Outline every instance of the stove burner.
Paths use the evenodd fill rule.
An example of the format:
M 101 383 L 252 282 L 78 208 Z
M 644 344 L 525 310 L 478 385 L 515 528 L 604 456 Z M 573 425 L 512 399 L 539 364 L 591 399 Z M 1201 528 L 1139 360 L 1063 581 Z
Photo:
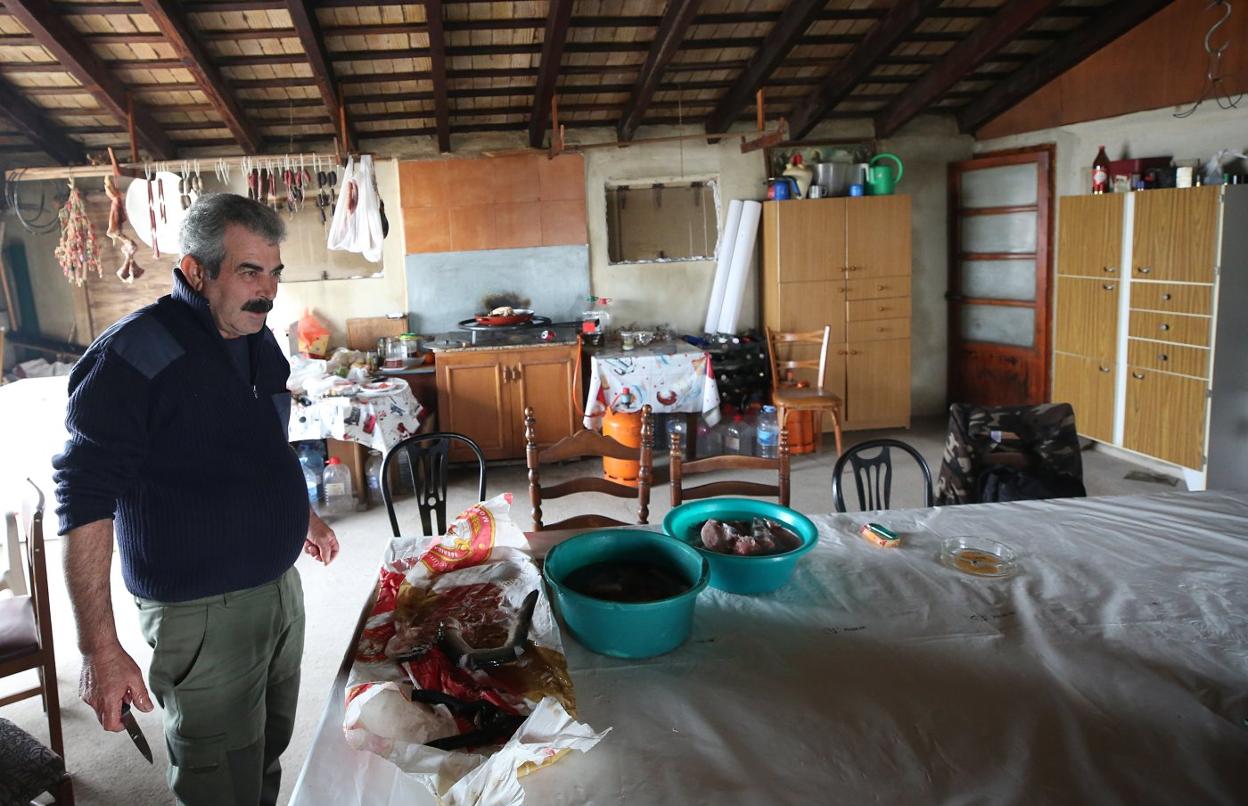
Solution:
M 552 320 L 545 316 L 534 316 L 526 322 L 510 325 L 488 325 L 477 322 L 475 318 L 466 319 L 457 323 L 460 329 L 470 331 L 472 335 L 471 339 L 473 344 L 477 343 L 479 334 L 512 334 L 532 330 L 536 328 L 545 329 L 551 326 Z

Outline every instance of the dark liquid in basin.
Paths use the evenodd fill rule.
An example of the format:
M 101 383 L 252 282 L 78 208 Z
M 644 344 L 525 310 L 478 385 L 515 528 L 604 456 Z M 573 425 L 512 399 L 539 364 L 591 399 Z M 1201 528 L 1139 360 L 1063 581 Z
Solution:
M 580 594 L 602 600 L 627 603 L 643 603 L 669 598 L 690 590 L 692 586 L 688 581 L 668 568 L 647 562 L 625 561 L 605 561 L 584 566 L 573 571 L 566 576 L 562 583 L 569 589 Z

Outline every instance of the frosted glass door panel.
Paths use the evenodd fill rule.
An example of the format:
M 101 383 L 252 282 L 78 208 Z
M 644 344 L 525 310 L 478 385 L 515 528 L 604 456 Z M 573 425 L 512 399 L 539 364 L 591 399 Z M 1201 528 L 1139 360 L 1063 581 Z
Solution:
M 1019 347 L 1032 347 L 1034 343 L 1035 329 L 1035 312 L 1033 308 L 980 305 L 964 305 L 961 309 L 961 338 L 966 341 L 996 343 Z
M 961 262 L 961 294 L 970 298 L 1034 301 L 1036 284 L 1034 259 L 1022 260 L 1001 260 L 965 261 Z
M 1008 214 L 965 216 L 961 218 L 961 230 L 960 249 L 964 253 L 1034 253 L 1036 248 L 1037 228 L 1036 212 L 1021 212 Z
M 961 192 L 960 207 L 965 208 L 976 208 L 1033 205 L 1037 204 L 1037 168 L 1034 163 L 1002 166 L 966 172 L 961 177 Z

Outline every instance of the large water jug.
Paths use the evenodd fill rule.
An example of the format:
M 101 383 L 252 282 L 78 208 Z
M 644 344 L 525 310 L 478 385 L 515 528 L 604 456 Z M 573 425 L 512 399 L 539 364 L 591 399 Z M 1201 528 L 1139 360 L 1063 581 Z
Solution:
M 724 453 L 732 455 L 743 455 L 750 456 L 754 455 L 754 430 L 741 414 L 736 414 L 724 431 Z
M 383 503 L 381 488 L 381 469 L 383 461 L 383 455 L 378 451 L 369 451 L 365 467 L 368 496 L 370 505 L 378 505 Z
M 757 423 L 756 434 L 757 455 L 763 458 L 772 459 L 777 458 L 779 451 L 779 434 L 780 430 L 775 407 L 768 405 L 763 407 Z
M 301 463 L 309 504 L 315 509 L 319 508 L 320 502 L 319 495 L 321 480 L 320 474 L 307 465 Z
M 349 468 L 341 463 L 338 457 L 331 457 L 325 469 L 323 477 L 324 501 L 325 512 L 329 515 L 341 516 L 353 512 L 355 508 L 351 473 Z

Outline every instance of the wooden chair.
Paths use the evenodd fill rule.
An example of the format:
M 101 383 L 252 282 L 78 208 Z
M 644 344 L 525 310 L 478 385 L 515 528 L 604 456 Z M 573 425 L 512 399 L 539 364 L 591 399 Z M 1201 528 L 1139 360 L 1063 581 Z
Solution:
M 669 470 L 670 476 L 671 503 L 673 507 L 681 505 L 684 500 L 733 495 L 760 496 L 775 496 L 782 506 L 790 506 L 790 458 L 787 429 L 782 428 L 779 436 L 778 455 L 776 460 L 750 456 L 728 455 L 715 456 L 694 461 L 683 461 L 681 457 L 682 437 L 676 432 L 671 437 Z M 774 485 L 738 480 L 717 481 L 690 488 L 683 487 L 683 476 L 723 470 L 757 470 L 775 470 L 778 475 L 778 484 Z
M 532 407 L 525 408 L 526 456 L 534 530 L 588 528 L 629 524 L 606 516 L 595 514 L 573 516 L 552 524 L 544 524 L 542 520 L 542 501 L 584 492 L 597 492 L 623 498 L 636 498 L 639 506 L 637 524 L 648 524 L 650 491 L 653 471 L 653 418 L 650 405 L 645 405 L 643 410 L 640 448 L 630 448 L 595 431 L 581 430 L 543 450 L 538 449 L 536 433 L 536 419 Z M 639 461 L 638 484 L 633 487 L 604 479 L 599 475 L 584 477 L 545 487 L 540 484 L 540 465 L 577 458 L 595 456 Z
M 436 432 L 406 437 L 387 452 L 380 469 L 380 483 L 383 501 L 386 506 L 394 538 L 401 535 L 394 504 L 394 493 L 391 487 L 391 467 L 405 455 L 411 469 L 420 518 L 424 535 L 445 534 L 447 527 L 446 503 L 447 497 L 449 453 L 452 442 L 462 443 L 474 453 L 478 467 L 478 502 L 486 498 L 486 465 L 482 450 L 470 437 L 454 432 Z M 431 516 L 435 512 L 437 517 L 437 533 L 432 532 Z
M 44 502 L 42 491 L 28 478 L 22 499 L 21 516 L 18 530 L 26 540 L 26 567 L 30 592 L 28 596 L 0 598 L 0 678 L 31 670 L 37 670 L 39 682 L 37 686 L 0 698 L 0 706 L 35 696 L 41 696 L 49 724 L 50 745 L 53 751 L 63 759 L 64 754 L 51 621 L 42 523 Z
M 74 802 L 72 783 L 62 757 L 50 750 L 21 728 L 8 720 L 0 718 L 0 803 L 31 803 L 44 792 L 53 794 L 56 806 L 73 806 Z
M 825 411 L 832 416 L 837 455 L 842 454 L 842 434 L 843 408 L 841 398 L 831 390 L 825 389 L 827 364 L 830 336 L 830 326 L 825 326 L 821 331 L 781 332 L 766 328 L 772 378 L 772 394 L 781 427 L 786 428 L 788 411 L 812 411 L 815 415 L 815 447 L 817 452 L 822 446 L 822 416 Z M 816 370 L 816 380 L 810 388 L 782 387 L 780 370 Z M 793 346 L 806 345 L 819 345 L 818 359 L 810 358 L 781 360 L 778 356 L 777 345 Z

